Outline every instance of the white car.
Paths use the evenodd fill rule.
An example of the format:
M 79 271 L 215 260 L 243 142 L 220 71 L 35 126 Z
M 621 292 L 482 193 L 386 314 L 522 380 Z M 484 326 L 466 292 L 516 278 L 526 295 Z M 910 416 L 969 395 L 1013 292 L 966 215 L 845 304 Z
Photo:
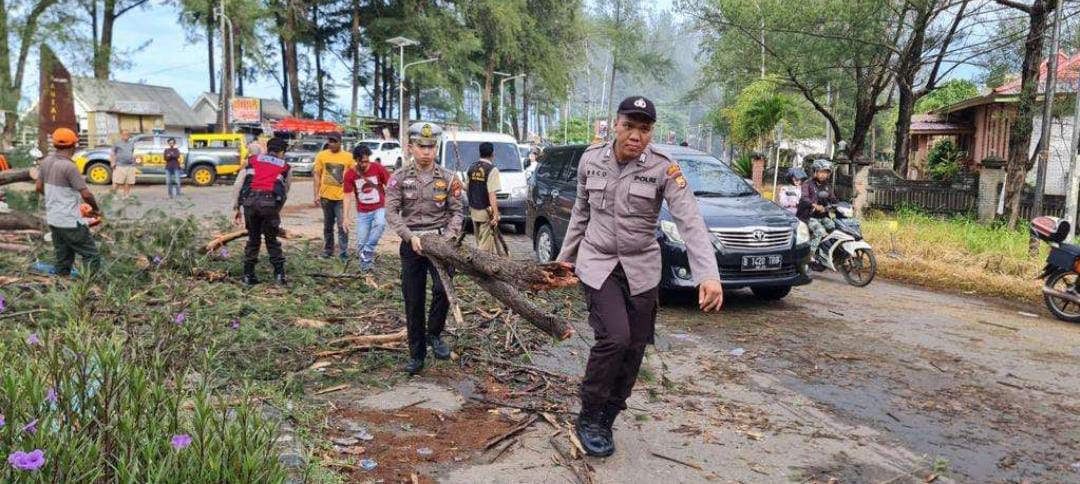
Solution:
M 401 166 L 402 162 L 402 154 L 401 145 L 395 140 L 365 139 L 357 142 L 356 144 L 368 147 L 372 152 L 371 159 L 389 168 L 396 168 Z
M 492 143 L 494 150 L 493 162 L 500 172 L 501 188 L 496 194 L 500 215 L 503 222 L 514 225 L 517 233 L 524 233 L 525 223 L 525 200 L 527 192 L 526 177 L 517 142 L 513 136 L 498 133 L 465 131 L 451 134 L 444 131 L 440 139 L 437 162 L 444 167 L 457 171 L 462 180 L 466 180 L 464 173 L 471 165 L 479 159 L 479 145 L 484 142 Z

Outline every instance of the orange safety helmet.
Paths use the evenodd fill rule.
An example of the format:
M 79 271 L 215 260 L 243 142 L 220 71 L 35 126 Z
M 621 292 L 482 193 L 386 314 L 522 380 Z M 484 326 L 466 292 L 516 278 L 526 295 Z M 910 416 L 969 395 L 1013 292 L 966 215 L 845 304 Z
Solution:
M 78 144 L 78 135 L 72 130 L 68 128 L 57 128 L 52 135 L 53 145 L 58 148 L 69 148 Z

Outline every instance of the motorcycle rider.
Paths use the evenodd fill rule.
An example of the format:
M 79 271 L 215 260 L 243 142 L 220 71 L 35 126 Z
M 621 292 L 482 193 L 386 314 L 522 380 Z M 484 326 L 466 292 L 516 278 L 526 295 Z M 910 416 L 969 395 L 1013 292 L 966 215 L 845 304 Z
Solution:
M 811 248 L 811 254 L 816 253 L 819 243 L 828 233 L 836 228 L 835 223 L 829 215 L 828 206 L 837 204 L 838 200 L 833 192 L 829 179 L 832 173 L 832 163 L 825 159 L 818 159 L 813 162 L 812 166 L 813 178 L 801 185 L 801 195 L 797 208 L 796 217 L 807 224 L 812 233 Z
M 787 177 L 789 184 L 780 187 L 778 202 L 781 207 L 788 211 L 794 216 L 797 212 L 798 205 L 802 195 L 801 190 L 801 186 L 808 177 L 805 171 L 799 167 L 791 167 L 787 172 Z

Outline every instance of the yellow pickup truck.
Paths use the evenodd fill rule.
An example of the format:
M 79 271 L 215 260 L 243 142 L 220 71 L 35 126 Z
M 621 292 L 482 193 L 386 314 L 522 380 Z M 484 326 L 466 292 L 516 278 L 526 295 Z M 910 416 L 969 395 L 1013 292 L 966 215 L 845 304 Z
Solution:
M 196 186 L 211 186 L 219 177 L 233 176 L 239 171 L 242 160 L 247 159 L 246 135 L 233 133 L 216 134 L 193 134 L 188 136 L 163 134 L 133 135 L 131 139 L 134 143 L 134 153 L 137 163 L 137 180 L 142 181 L 164 181 L 165 163 L 163 155 L 169 138 L 174 138 L 181 153 L 181 166 L 186 177 Z M 104 185 L 111 184 L 112 172 L 110 164 L 111 146 L 102 146 L 76 153 L 74 159 L 77 167 L 90 183 Z

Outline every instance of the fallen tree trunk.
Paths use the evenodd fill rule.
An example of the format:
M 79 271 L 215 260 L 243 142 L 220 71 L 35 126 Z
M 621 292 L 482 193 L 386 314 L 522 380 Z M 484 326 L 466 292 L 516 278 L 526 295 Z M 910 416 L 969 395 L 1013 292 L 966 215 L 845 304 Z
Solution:
M 45 230 L 45 224 L 43 220 L 33 215 L 17 212 L 8 212 L 4 213 L 0 213 L 0 230 Z
M 538 329 L 560 340 L 568 338 L 575 333 L 572 324 L 564 318 L 546 311 L 529 300 L 522 290 L 549 290 L 577 284 L 578 280 L 568 268 L 560 264 L 541 264 L 512 260 L 479 251 L 467 246 L 457 246 L 450 240 L 438 235 L 426 235 L 421 237 L 424 255 L 447 267 L 452 267 L 458 272 L 471 278 L 482 288 Z M 450 291 L 449 280 L 443 280 Z
M 37 176 L 37 168 L 27 168 L 25 169 L 19 169 L 0 171 L 0 186 L 20 182 L 30 182 L 35 180 Z
M 0 242 L 0 251 L 7 252 L 25 253 L 30 252 L 34 249 L 30 246 L 22 244 Z
M 211 253 L 219 249 L 234 240 L 245 237 L 249 234 L 246 229 L 227 233 L 216 237 L 202 247 L 201 251 L 205 253 Z M 283 229 L 279 231 L 278 237 L 284 239 L 290 239 L 291 237 L 288 232 Z

